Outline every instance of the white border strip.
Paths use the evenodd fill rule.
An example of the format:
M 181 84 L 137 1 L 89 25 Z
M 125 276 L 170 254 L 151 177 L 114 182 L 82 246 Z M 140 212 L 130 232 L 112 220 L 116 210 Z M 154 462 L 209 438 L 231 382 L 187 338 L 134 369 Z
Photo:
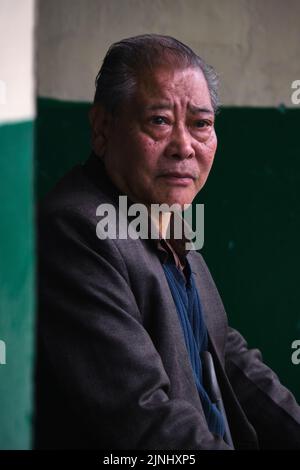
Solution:
M 34 69 L 34 42 L 35 8 L 35 0 L 1 0 L 0 5 L 0 33 L 1 37 L 0 46 L 0 124 L 29 120 L 35 119 L 35 92 Z

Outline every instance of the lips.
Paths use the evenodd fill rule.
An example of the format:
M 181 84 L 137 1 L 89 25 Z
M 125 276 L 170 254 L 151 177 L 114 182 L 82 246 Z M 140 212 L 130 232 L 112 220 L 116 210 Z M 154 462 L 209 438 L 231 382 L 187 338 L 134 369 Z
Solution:
M 177 186 L 189 186 L 191 183 L 195 178 L 193 174 L 189 172 L 168 172 L 160 175 L 164 180 L 167 184 L 169 184 Z
M 162 174 L 161 176 L 164 177 L 181 178 L 195 179 L 195 177 L 193 173 L 187 172 L 179 172 L 173 171 L 175 172 L 167 172 Z

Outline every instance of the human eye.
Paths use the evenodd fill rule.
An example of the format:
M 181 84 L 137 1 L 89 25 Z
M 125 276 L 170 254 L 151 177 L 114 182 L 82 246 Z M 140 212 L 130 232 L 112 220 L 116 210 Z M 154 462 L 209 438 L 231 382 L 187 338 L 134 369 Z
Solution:
M 196 120 L 194 124 L 197 129 L 201 129 L 204 128 L 211 126 L 211 122 L 206 120 Z
M 150 121 L 152 124 L 159 125 L 163 125 L 168 123 L 168 121 L 166 117 L 158 115 L 157 115 L 150 117 Z

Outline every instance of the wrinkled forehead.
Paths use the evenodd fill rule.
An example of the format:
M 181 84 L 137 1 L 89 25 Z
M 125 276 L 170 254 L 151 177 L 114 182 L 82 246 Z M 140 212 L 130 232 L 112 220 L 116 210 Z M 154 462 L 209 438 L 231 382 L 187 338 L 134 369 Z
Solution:
M 171 107 L 176 102 L 186 103 L 192 106 L 204 106 L 213 110 L 211 103 L 210 95 L 207 83 L 203 73 L 200 68 L 193 67 L 176 69 L 168 67 L 161 67 L 148 71 L 144 70 L 137 76 L 136 85 L 133 98 L 137 106 L 154 106 L 162 103 L 166 105 L 169 103 Z

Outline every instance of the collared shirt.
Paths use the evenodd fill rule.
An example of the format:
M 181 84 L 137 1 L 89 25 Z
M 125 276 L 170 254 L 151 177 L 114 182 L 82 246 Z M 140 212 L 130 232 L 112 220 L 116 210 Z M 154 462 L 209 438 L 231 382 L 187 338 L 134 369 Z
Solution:
M 186 254 L 179 245 L 178 240 L 167 240 L 163 238 L 158 240 L 157 249 L 165 253 L 165 256 L 163 262 L 166 262 L 170 258 L 172 259 L 178 269 L 186 276 L 185 267 L 186 269 Z
M 157 242 L 157 248 L 160 252 L 162 256 L 162 262 L 164 263 L 171 259 L 174 263 L 177 268 L 181 271 L 187 282 L 188 278 L 188 273 L 186 269 L 186 257 L 189 251 L 186 246 L 187 239 L 183 231 L 182 238 L 175 238 L 172 229 L 172 225 L 171 224 L 170 237 L 168 239 L 162 237 L 160 233 Z M 188 227 L 186 222 L 179 216 L 183 223 L 190 231 L 190 227 Z M 171 215 L 170 224 L 172 223 L 174 214 Z
M 162 260 L 162 264 L 176 308 L 182 329 L 186 346 L 194 376 L 195 383 L 197 388 L 207 422 L 210 431 L 224 437 L 225 425 L 223 417 L 216 405 L 212 402 L 203 385 L 203 377 L 201 356 L 202 352 L 207 350 L 208 346 L 208 334 L 202 312 L 201 303 L 199 295 L 189 263 L 186 257 L 187 252 L 184 239 L 179 240 L 173 239 L 166 240 L 161 238 L 158 242 L 158 249 L 163 252 L 164 256 Z

